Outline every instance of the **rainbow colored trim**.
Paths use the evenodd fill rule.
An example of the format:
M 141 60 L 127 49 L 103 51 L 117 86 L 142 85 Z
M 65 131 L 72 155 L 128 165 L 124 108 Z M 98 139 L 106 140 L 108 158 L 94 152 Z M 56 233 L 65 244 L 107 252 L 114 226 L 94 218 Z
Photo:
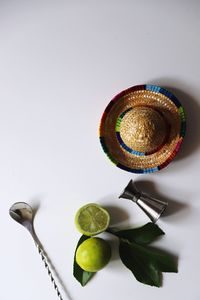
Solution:
M 105 153 L 113 164 L 124 170 L 134 173 L 152 173 L 162 169 L 168 165 L 173 159 L 178 152 L 183 141 L 185 135 L 186 129 L 186 117 L 185 112 L 183 107 L 179 101 L 172 93 L 165 89 L 161 87 L 154 85 L 137 85 L 122 91 L 118 94 L 110 101 L 105 110 L 102 116 L 100 124 L 99 132 L 101 133 L 103 125 L 108 114 L 112 107 L 115 103 L 117 101 L 123 96 L 131 92 L 142 90 L 147 90 L 165 95 L 168 98 L 177 106 L 179 113 L 181 121 L 180 137 L 174 149 L 174 150 L 164 163 L 158 166 L 153 168 L 139 169 L 133 169 L 123 165 L 118 162 L 110 155 L 109 150 L 106 145 L 105 138 L 102 136 L 99 137 L 101 145 Z M 132 149 L 125 145 L 119 133 L 119 129 L 121 120 L 127 111 L 124 111 L 120 116 L 117 121 L 116 126 L 116 134 L 121 146 L 126 150 L 131 153 L 138 156 L 142 156 L 146 153 L 139 152 Z

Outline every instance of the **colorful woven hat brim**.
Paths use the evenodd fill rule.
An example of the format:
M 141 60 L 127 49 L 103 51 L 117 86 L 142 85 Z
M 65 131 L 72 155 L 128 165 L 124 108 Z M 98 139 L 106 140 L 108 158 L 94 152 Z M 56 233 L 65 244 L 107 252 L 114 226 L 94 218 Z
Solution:
M 111 161 L 118 167 L 124 170 L 135 173 L 151 173 L 162 169 L 168 165 L 173 159 L 179 150 L 185 134 L 186 128 L 186 121 L 184 109 L 179 101 L 172 93 L 161 87 L 153 85 L 138 85 L 125 90 L 114 97 L 107 106 L 103 114 L 100 125 L 100 140 L 103 150 Z M 169 126 L 169 132 L 168 137 L 163 146 L 155 152 L 151 154 L 136 151 L 127 147 L 120 138 L 119 125 L 120 127 L 120 120 L 125 112 L 137 106 L 142 106 L 151 107 L 161 112 L 164 116 Z

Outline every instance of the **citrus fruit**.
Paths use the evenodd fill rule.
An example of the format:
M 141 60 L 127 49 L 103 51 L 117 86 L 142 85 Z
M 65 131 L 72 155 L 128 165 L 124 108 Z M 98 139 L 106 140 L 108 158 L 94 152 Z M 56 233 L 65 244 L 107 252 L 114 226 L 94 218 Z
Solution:
M 76 261 L 79 266 L 84 270 L 90 272 L 96 272 L 102 269 L 109 262 L 111 255 L 111 250 L 110 245 L 106 241 L 101 238 L 95 237 L 91 237 L 93 238 L 89 238 L 86 240 L 81 244 L 79 246 L 76 252 Z
M 75 217 L 75 223 L 78 230 L 83 234 L 87 236 L 91 236 L 96 235 L 106 230 L 108 226 L 110 221 L 110 217 L 107 211 L 99 205 L 94 203 L 90 203 L 86 205 L 85 205 L 78 210 Z

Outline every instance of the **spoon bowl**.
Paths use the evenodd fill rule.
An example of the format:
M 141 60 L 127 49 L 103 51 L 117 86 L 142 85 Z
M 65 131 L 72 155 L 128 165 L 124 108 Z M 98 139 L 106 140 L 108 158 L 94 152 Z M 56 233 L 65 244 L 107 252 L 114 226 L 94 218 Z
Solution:
M 33 222 L 34 215 L 31 206 L 24 202 L 18 202 L 14 204 L 13 204 L 9 210 L 9 213 L 12 218 L 16 221 L 22 225 L 24 225 L 24 222 Z

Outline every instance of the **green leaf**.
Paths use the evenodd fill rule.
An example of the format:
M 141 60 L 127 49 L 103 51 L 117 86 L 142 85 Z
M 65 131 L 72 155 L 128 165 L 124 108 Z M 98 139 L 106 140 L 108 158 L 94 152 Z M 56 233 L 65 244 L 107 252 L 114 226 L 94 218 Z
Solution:
M 178 272 L 177 259 L 170 254 L 169 254 L 162 250 L 153 248 L 151 247 L 143 247 L 143 249 L 144 255 L 146 251 L 146 253 L 153 262 L 154 264 L 157 268 L 158 269 L 163 272 L 172 272 L 176 273 Z M 141 246 L 137 247 L 140 248 L 140 247 Z M 141 248 L 140 251 L 142 251 Z
M 110 227 L 106 230 L 119 238 L 120 242 L 119 247 L 119 251 L 120 257 L 122 261 L 127 268 L 131 270 L 137 280 L 145 284 L 158 287 L 162 286 L 162 272 L 177 272 L 177 263 L 173 256 L 161 250 L 150 247 L 148 245 L 160 236 L 165 234 L 158 226 L 153 223 L 148 223 L 140 228 L 118 231 L 114 231 Z
M 125 230 L 114 232 L 112 232 L 112 233 L 120 238 L 122 238 L 126 239 L 131 242 L 135 242 L 142 245 L 145 245 L 150 243 L 160 236 L 166 234 L 155 224 L 150 222 L 145 225 L 141 227 L 133 229 Z
M 83 235 L 82 235 L 78 242 L 75 252 L 74 256 L 73 273 L 74 277 L 79 281 L 82 286 L 85 286 L 87 283 L 92 277 L 95 273 L 93 272 L 89 272 L 85 271 L 77 264 L 76 259 L 76 253 L 77 249 L 81 243 L 82 243 L 90 237 Z
M 119 249 L 120 258 L 126 267 L 131 270 L 136 279 L 140 282 L 149 285 L 159 287 L 161 286 L 161 272 L 157 269 L 155 268 L 154 264 L 151 263 L 146 256 L 141 256 L 141 253 L 139 253 L 137 248 L 134 248 L 135 244 L 131 244 L 121 240 L 120 242 Z
M 125 266 L 132 271 L 137 280 L 145 284 L 153 286 L 160 287 L 162 283 L 162 279 L 161 272 L 177 272 L 177 264 L 172 256 L 160 250 L 141 245 L 134 242 L 131 243 L 126 240 L 120 239 L 119 251 L 120 257 Z

